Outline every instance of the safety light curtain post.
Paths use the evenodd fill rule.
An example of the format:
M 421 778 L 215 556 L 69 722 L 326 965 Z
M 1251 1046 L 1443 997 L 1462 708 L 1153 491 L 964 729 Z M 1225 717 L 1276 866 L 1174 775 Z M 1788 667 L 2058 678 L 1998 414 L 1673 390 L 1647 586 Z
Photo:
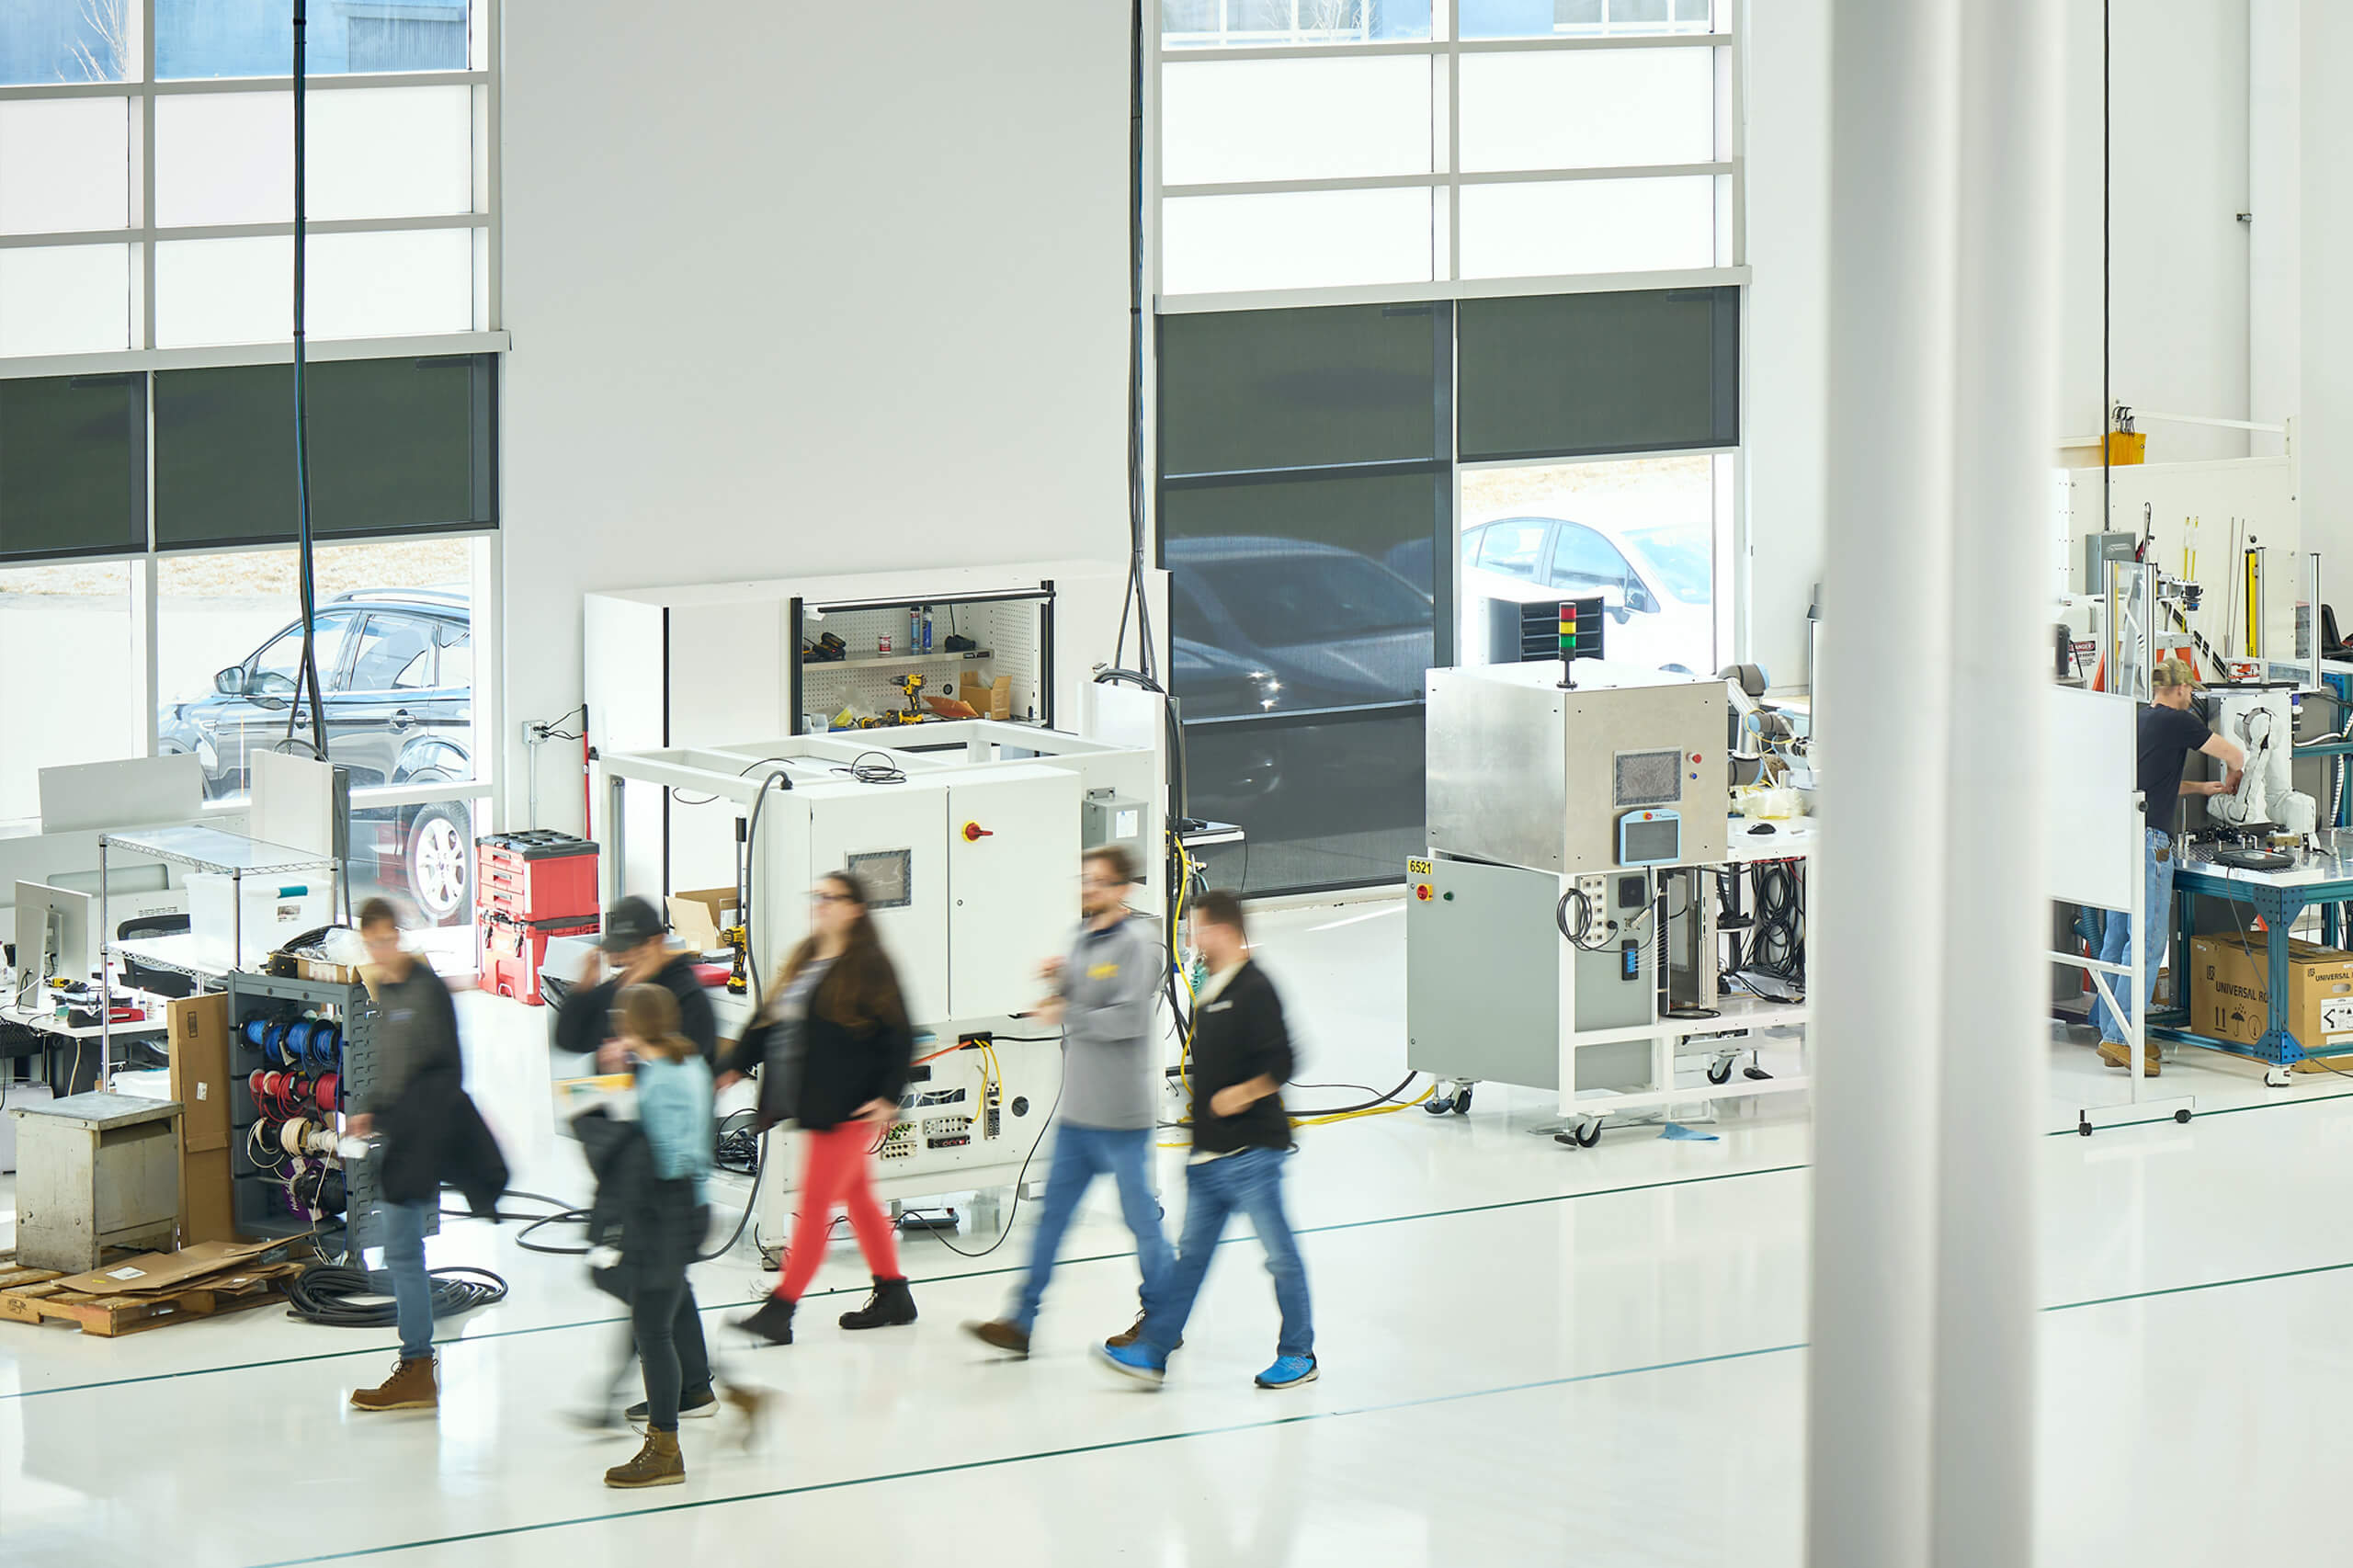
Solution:
M 303 638 L 281 751 L 296 745 L 305 700 L 309 702 L 312 733 L 305 744 L 318 760 L 326 761 L 328 741 L 315 655 L 315 580 L 307 463 L 305 352 L 306 240 L 306 0 L 294 0 L 292 14 L 293 292 L 292 299 L 292 355 L 294 394 L 294 437 L 298 517 L 298 583 Z
M 2034 1297 L 2031 1184 L 2048 1037 L 2036 1007 L 2043 901 L 2041 836 L 2042 737 L 2021 715 L 2040 700 L 2048 631 L 2035 577 L 2056 324 L 2057 187 L 2046 151 L 2059 141 L 2056 0 L 1836 0 L 1834 38 L 1831 324 L 1825 617 L 1856 631 L 1837 640 L 1815 691 L 1825 749 L 1844 760 L 1824 778 L 1818 879 L 1814 1209 L 1808 1431 L 1809 1562 L 1816 1568 L 2009 1568 L 2030 1562 Z

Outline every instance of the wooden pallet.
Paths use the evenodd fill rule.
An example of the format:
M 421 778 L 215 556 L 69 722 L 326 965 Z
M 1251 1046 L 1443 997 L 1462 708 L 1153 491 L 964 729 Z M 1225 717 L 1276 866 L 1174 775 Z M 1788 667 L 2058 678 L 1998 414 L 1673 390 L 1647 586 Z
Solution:
M 195 1318 L 216 1316 L 256 1307 L 283 1298 L 282 1281 L 301 1271 L 301 1265 L 280 1263 L 240 1270 L 233 1276 L 241 1284 L 202 1282 L 173 1290 L 140 1295 L 97 1295 L 62 1290 L 54 1281 L 63 1277 L 52 1271 L 0 1269 L 0 1319 L 37 1325 L 46 1321 L 68 1321 L 85 1332 L 108 1338 Z

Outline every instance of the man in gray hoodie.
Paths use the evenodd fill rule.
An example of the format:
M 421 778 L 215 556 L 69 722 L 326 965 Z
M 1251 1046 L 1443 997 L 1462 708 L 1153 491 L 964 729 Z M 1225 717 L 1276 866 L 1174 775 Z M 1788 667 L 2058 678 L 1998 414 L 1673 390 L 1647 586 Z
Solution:
M 965 1324 L 968 1332 L 995 1348 L 1024 1356 L 1062 1239 L 1096 1176 L 1108 1174 L 1117 1185 L 1124 1219 L 1137 1241 L 1143 1307 L 1151 1309 L 1173 1260 L 1149 1175 L 1160 1074 L 1154 1047 L 1154 1001 L 1170 963 L 1154 921 L 1129 911 L 1123 900 L 1137 879 L 1131 857 L 1116 846 L 1089 850 L 1082 863 L 1082 924 L 1067 958 L 1049 960 L 1042 974 L 1054 990 L 1039 1015 L 1064 1028 L 1064 1064 L 1060 1112 L 1040 1221 L 1018 1303 L 1010 1318 Z

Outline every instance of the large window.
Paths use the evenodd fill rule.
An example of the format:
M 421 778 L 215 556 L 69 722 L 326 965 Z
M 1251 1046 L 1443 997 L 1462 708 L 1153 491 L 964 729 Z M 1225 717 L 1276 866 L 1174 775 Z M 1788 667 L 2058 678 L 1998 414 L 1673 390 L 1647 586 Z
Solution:
M 1609 657 L 1700 675 L 1720 667 L 1731 636 L 1717 581 L 1731 541 L 1732 451 L 1737 440 L 1737 291 L 1700 289 L 1170 314 L 1160 318 L 1158 536 L 1171 589 L 1172 669 L 1186 736 L 1191 814 L 1241 824 L 1250 848 L 1218 856 L 1213 877 L 1263 893 L 1394 881 L 1425 846 L 1423 708 L 1428 667 L 1518 657 L 1521 607 L 1597 594 L 1608 602 Z
M 283 341 L 290 332 L 292 197 L 291 6 L 279 0 L 10 0 L 0 7 L 0 357 L 85 354 Z M 472 333 L 495 326 L 494 157 L 498 131 L 491 48 L 495 0 L 313 0 L 307 17 L 306 213 L 311 228 L 307 330 L 319 340 Z
M 1731 0 L 1163 0 L 1156 57 L 1157 292 L 1167 297 L 1335 289 L 1421 288 L 1444 296 L 1457 284 L 1604 274 L 1705 271 L 1738 264 L 1741 170 Z
M 1421 705 L 1425 673 L 1449 639 L 1452 307 L 1421 303 L 1170 317 L 1161 323 L 1159 533 L 1172 591 L 1172 670 L 1187 733 L 1192 814 L 1244 824 L 1251 846 L 1211 866 L 1218 880 L 1260 891 L 1387 881 L 1420 846 L 1423 817 Z

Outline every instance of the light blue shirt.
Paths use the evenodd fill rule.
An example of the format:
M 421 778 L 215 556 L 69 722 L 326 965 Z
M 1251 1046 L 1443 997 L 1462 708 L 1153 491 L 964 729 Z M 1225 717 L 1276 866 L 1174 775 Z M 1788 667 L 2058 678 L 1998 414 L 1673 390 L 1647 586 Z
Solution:
M 712 1080 L 707 1063 L 698 1055 L 677 1062 L 657 1059 L 640 1062 L 635 1072 L 635 1087 L 638 1115 L 650 1148 L 654 1174 L 662 1179 L 695 1178 L 699 1202 L 707 1203 L 714 1153 Z

